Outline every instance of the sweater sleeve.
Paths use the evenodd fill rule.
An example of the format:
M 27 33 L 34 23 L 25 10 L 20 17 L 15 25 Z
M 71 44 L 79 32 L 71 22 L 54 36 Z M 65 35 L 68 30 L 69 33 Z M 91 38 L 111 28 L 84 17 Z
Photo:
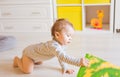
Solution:
M 64 50 L 60 45 L 55 45 L 57 44 L 53 45 L 54 46 L 52 50 L 52 53 L 56 56 L 57 56 L 59 60 L 67 63 L 70 64 L 78 66 L 80 66 L 80 58 L 77 58 L 67 55 Z
M 62 68 L 62 72 L 65 73 L 68 68 L 66 63 L 62 61 L 59 59 L 58 60 Z
M 78 66 L 80 66 L 80 59 L 78 58 L 73 57 L 68 55 L 64 53 L 59 53 L 55 55 L 59 57 L 58 58 L 62 61 L 67 63 L 70 64 Z M 59 52 L 58 50 L 57 52 Z

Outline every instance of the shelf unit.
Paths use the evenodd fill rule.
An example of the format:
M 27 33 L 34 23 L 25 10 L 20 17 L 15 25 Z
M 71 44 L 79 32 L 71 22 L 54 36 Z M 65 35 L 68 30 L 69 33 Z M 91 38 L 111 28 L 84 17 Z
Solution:
M 91 32 L 101 32 L 99 33 L 104 32 L 113 33 L 113 26 L 114 10 L 114 0 L 54 0 L 54 20 L 56 20 L 58 18 L 65 18 L 72 22 L 76 31 Z M 98 11 L 96 10 L 102 10 L 104 11 L 104 15 L 102 25 L 103 23 L 103 28 L 101 29 L 95 29 L 91 27 L 90 22 L 91 24 L 91 19 L 94 18 L 98 19 L 97 16 L 96 12 Z
M 50 33 L 50 29 L 52 25 L 53 21 L 52 0 L 1 0 L 0 3 L 0 32 L 47 32 L 49 31 Z
M 115 25 L 114 32 L 116 33 L 120 33 L 120 14 L 119 16 L 120 12 L 120 8 L 119 10 L 120 6 L 120 0 L 116 0 L 115 5 Z

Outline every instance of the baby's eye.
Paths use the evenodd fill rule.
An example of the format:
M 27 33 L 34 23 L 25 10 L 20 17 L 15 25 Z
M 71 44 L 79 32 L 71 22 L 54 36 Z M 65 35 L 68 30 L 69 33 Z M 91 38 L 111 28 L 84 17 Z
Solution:
M 67 35 L 67 37 L 70 37 L 72 35 Z

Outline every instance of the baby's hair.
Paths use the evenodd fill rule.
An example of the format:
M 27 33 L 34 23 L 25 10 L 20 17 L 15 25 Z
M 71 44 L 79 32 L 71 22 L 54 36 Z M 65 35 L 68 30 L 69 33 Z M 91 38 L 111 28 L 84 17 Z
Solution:
M 74 30 L 73 25 L 73 24 L 67 20 L 63 18 L 56 20 L 51 29 L 51 34 L 54 38 L 55 34 L 55 32 L 60 32 L 64 29 L 66 29 L 64 28 L 68 25 L 72 27 Z

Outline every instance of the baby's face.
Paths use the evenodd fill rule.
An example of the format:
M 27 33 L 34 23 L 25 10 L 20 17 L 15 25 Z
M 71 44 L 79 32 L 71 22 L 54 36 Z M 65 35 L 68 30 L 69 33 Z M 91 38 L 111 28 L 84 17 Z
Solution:
M 65 26 L 67 27 L 61 31 L 59 35 L 58 41 L 59 41 L 61 45 L 66 45 L 70 43 L 72 39 L 72 35 L 74 34 L 74 30 L 71 26 L 67 25 L 69 26 Z

